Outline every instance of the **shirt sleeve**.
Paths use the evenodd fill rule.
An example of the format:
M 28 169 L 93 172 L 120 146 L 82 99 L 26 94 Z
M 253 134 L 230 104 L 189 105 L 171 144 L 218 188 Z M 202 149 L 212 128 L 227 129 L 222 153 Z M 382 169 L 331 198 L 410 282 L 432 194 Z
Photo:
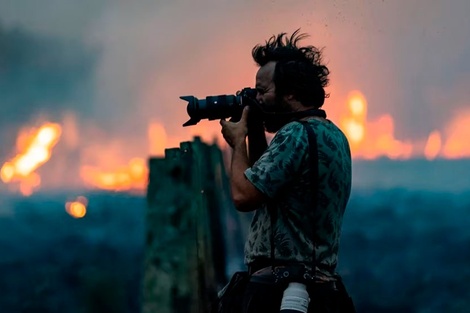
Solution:
M 280 189 L 292 180 L 298 172 L 301 166 L 308 148 L 307 145 L 308 144 L 306 132 L 303 125 L 293 121 L 285 126 L 277 132 L 267 149 L 259 159 L 255 162 L 253 166 L 245 171 L 245 175 L 252 184 L 263 193 L 272 199 Z

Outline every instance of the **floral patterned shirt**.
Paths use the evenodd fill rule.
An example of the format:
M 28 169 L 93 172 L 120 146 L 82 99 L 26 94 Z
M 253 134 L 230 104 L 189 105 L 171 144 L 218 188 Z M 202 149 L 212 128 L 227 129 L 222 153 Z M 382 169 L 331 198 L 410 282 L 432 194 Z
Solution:
M 275 260 L 313 264 L 313 242 L 312 238 L 316 238 L 316 260 L 321 273 L 331 276 L 336 267 L 343 215 L 350 195 L 351 187 L 351 158 L 349 144 L 343 132 L 331 121 L 320 121 L 316 119 L 310 119 L 307 126 L 313 128 L 317 140 L 319 175 L 319 188 L 317 196 L 317 206 L 313 207 L 312 187 L 310 172 L 311 165 L 307 132 L 305 126 L 298 122 L 290 122 L 278 131 L 265 152 L 253 166 L 245 171 L 245 176 L 264 194 L 271 200 L 270 208 L 278 211 L 274 229 Z M 245 247 L 245 263 L 249 264 L 259 258 L 271 258 L 271 221 L 266 203 L 254 212 Z

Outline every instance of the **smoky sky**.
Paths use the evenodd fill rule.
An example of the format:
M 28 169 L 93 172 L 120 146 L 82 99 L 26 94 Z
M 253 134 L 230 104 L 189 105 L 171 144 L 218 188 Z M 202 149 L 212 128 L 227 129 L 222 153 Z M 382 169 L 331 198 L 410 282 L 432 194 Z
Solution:
M 72 110 L 82 118 L 97 121 L 111 132 L 138 135 L 145 135 L 145 126 L 151 120 L 163 124 L 169 134 L 186 134 L 181 125 L 187 118 L 184 104 L 178 96 L 190 94 L 200 97 L 212 94 L 232 93 L 246 86 L 253 86 L 256 69 L 250 54 L 253 46 L 280 32 L 292 32 L 298 28 L 311 35 L 306 42 L 324 48 L 325 58 L 331 71 L 331 84 L 327 91 L 332 94 L 325 107 L 333 118 L 339 116 L 347 93 L 354 89 L 362 90 L 368 101 L 368 115 L 372 118 L 388 113 L 395 119 L 397 138 L 420 139 L 436 129 L 441 129 L 461 110 L 469 107 L 470 65 L 470 21 L 467 17 L 470 7 L 469 0 L 352 1 L 276 0 L 241 1 L 215 0 L 191 1 L 187 0 L 161 1 L 97 1 L 45 0 L 40 2 L 31 0 L 0 0 L 0 80 L 1 124 L 24 123 L 38 112 L 46 111 L 53 115 L 63 110 Z M 209 126 L 215 132 L 220 132 L 215 122 Z
M 93 77 L 93 68 L 96 61 L 96 52 L 88 51 L 78 42 L 71 39 L 59 39 L 45 35 L 32 33 L 20 28 L 6 28 L 0 24 L 0 141 L 7 146 L 12 146 L 19 126 L 31 123 L 36 120 L 40 123 L 41 116 L 48 119 L 60 119 L 65 112 L 74 112 L 78 115 L 86 116 L 90 114 L 92 109 Z

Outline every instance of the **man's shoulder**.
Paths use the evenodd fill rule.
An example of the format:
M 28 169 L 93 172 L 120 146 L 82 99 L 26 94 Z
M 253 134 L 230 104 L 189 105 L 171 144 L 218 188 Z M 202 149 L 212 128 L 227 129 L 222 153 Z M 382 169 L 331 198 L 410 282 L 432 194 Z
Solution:
M 314 131 L 318 133 L 319 140 L 325 137 L 324 135 L 326 134 L 330 136 L 338 137 L 342 139 L 346 139 L 346 138 L 342 130 L 333 122 L 329 120 L 324 121 L 320 121 L 313 119 L 309 121 L 309 125 L 311 125 Z
M 276 134 L 276 135 L 280 133 L 292 133 L 304 131 L 303 130 L 304 127 L 301 122 L 297 121 L 292 121 L 283 126 Z

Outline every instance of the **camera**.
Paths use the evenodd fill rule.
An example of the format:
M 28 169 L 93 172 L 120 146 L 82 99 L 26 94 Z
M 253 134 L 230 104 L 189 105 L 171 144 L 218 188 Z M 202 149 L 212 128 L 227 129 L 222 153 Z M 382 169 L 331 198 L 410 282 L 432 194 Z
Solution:
M 256 96 L 257 92 L 256 89 L 247 87 L 238 92 L 234 95 L 224 95 L 208 96 L 204 99 L 198 99 L 192 95 L 186 96 L 181 96 L 180 99 L 187 101 L 187 112 L 190 118 L 187 122 L 183 124 L 183 127 L 188 126 L 195 125 L 203 119 L 213 120 L 218 119 L 231 118 L 232 121 L 236 121 L 240 119 L 244 106 L 256 104 Z
M 307 313 L 310 300 L 308 293 L 306 289 L 306 285 L 301 283 L 295 282 L 291 282 L 288 286 L 284 291 L 280 310 L 281 313 Z

